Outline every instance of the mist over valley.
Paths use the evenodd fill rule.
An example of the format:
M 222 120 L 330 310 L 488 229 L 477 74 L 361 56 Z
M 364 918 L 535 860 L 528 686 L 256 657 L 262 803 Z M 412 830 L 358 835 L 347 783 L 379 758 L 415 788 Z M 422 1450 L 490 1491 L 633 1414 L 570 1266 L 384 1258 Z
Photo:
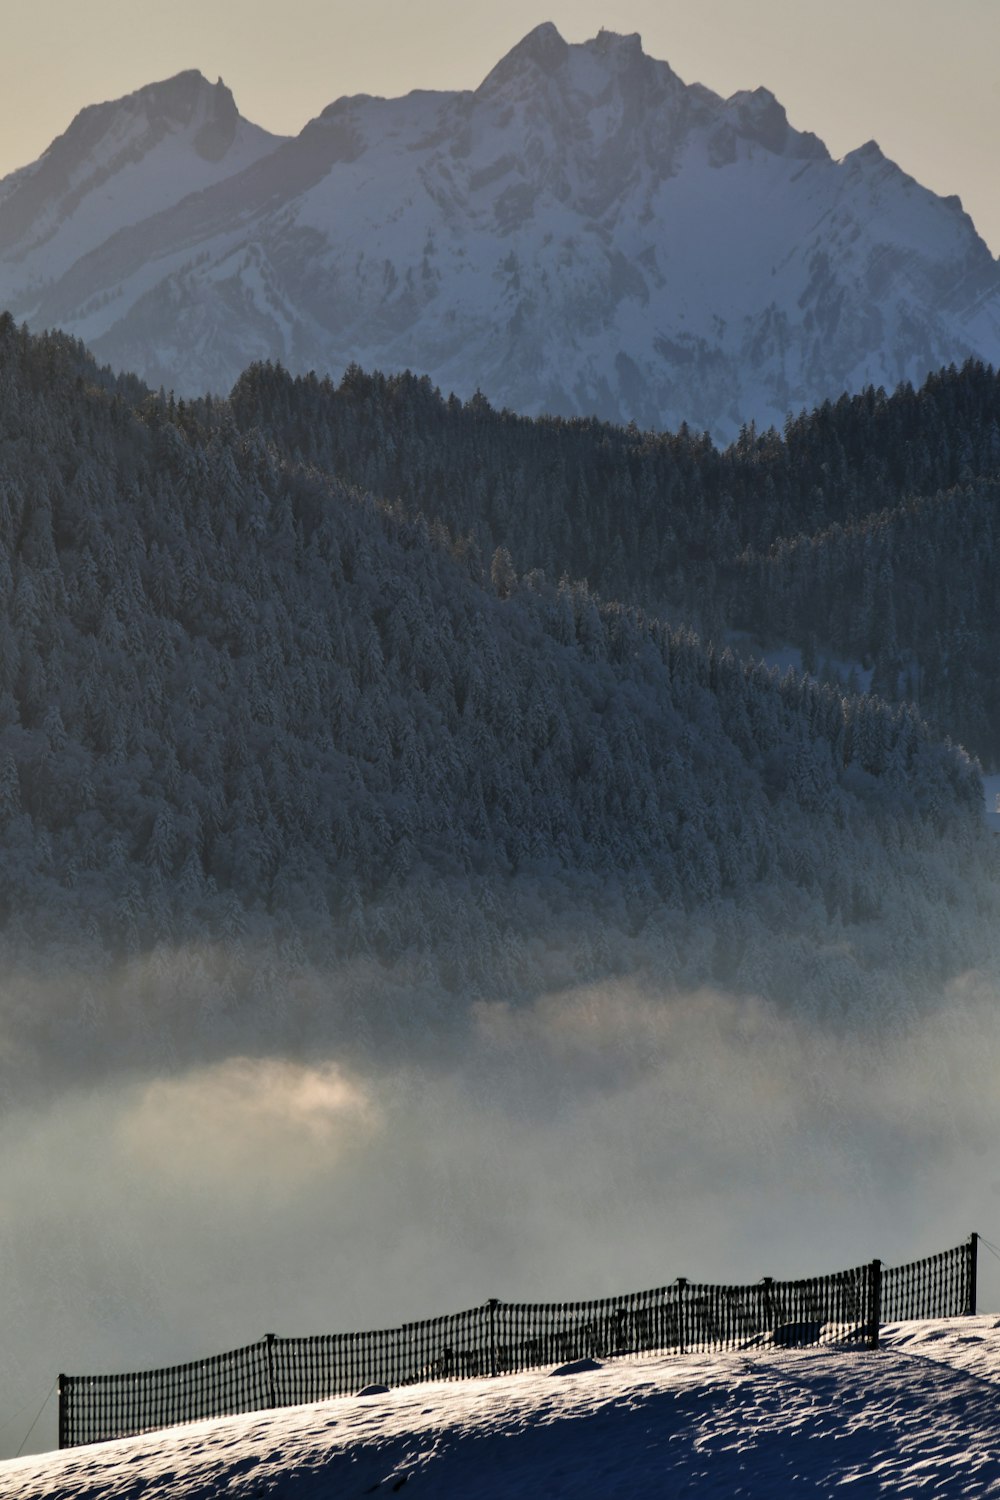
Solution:
M 1000 768 L 996 503 L 1000 446 L 996 265 L 966 217 L 867 149 L 838 164 L 762 91 L 722 101 L 610 32 L 573 47 L 539 27 L 472 94 L 341 100 L 289 142 L 245 122 L 226 89 L 191 72 L 80 116 L 39 162 L 0 185 L 0 534 L 0 1202 L 0 1260 L 11 1311 L 0 1366 L 0 1415 L 15 1414 L 57 1373 L 184 1362 L 261 1336 L 395 1324 L 496 1297 L 563 1302 L 688 1277 L 742 1282 L 915 1257 L 960 1239 L 997 1198 L 1000 870 L 981 777 Z M 678 225 L 736 224 L 766 179 L 794 254 L 747 321 L 649 351 L 664 286 L 713 306 L 712 266 L 665 277 L 633 237 L 681 189 L 693 195 Z M 466 324 L 443 305 L 467 274 L 480 289 Z M 391 267 L 372 202 L 395 202 Z M 824 251 L 792 229 L 822 206 Z

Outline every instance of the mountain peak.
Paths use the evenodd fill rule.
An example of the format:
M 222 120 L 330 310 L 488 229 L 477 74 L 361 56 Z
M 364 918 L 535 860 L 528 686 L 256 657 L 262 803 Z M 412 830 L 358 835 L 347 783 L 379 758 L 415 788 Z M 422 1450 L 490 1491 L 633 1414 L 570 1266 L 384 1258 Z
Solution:
M 0 252 L 18 264 L 15 278 L 0 289 L 0 299 L 14 304 L 21 295 L 33 299 L 36 287 L 64 270 L 68 263 L 125 225 L 244 168 L 277 145 L 278 139 L 241 118 L 232 94 L 220 77 L 213 85 L 198 69 L 188 69 L 115 99 L 83 108 L 36 162 L 0 186 L 4 212 L 0 226 Z
M 880 164 L 886 160 L 885 156 L 875 139 L 870 139 L 844 156 L 844 162 L 874 164 Z
M 553 22 L 547 21 L 540 24 L 531 30 L 512 50 L 507 56 L 519 55 L 531 59 L 547 69 L 558 64 L 565 56 L 569 47 Z
M 139 88 L 125 98 L 141 97 L 179 100 L 192 97 L 212 87 L 205 75 L 197 68 L 187 68 L 165 79 L 155 80 Z
M 117 99 L 85 108 L 74 118 L 66 132 L 50 146 L 46 156 L 56 155 L 74 160 L 90 154 L 102 139 L 121 141 L 129 135 L 141 138 L 146 149 L 152 140 L 180 130 L 194 130 L 192 143 L 197 154 L 211 161 L 219 160 L 232 142 L 241 119 L 233 95 L 220 77 L 214 85 L 197 69 L 188 69 L 161 81 L 153 82 Z
M 789 122 L 785 108 L 771 91 L 764 86 L 751 90 L 737 91 L 725 101 L 725 110 L 730 122 L 741 136 L 758 144 L 771 153 L 792 156 L 803 159 L 829 159 L 829 154 L 823 142 L 811 132 L 801 132 L 794 129 Z
M 84 117 L 94 114 L 145 112 L 152 119 L 168 117 L 176 123 L 187 123 L 199 106 L 216 100 L 227 102 L 236 108 L 231 94 L 221 79 L 214 85 L 196 68 L 181 71 L 167 78 L 151 82 L 117 99 L 93 106 L 81 112 Z
M 642 40 L 640 33 L 618 33 L 602 27 L 595 38 L 587 45 L 594 51 L 606 53 L 619 53 L 632 56 L 643 53 Z
M 785 109 L 770 90 L 762 87 L 756 89 L 739 91 L 727 101 L 728 109 L 735 117 L 741 134 L 756 141 L 770 151 L 779 152 L 783 149 L 790 129 Z
M 153 128 L 197 127 L 192 143 L 197 154 L 212 162 L 218 160 L 232 143 L 240 118 L 233 95 L 220 77 L 214 85 L 197 69 L 188 69 L 162 81 L 147 85 L 119 102 L 118 107 L 127 113 L 143 113 Z
M 565 61 L 569 53 L 569 47 L 553 22 L 543 22 L 534 28 L 501 59 L 486 77 L 481 88 L 502 86 L 511 79 L 521 76 L 526 69 L 536 69 L 546 74 L 554 73 Z

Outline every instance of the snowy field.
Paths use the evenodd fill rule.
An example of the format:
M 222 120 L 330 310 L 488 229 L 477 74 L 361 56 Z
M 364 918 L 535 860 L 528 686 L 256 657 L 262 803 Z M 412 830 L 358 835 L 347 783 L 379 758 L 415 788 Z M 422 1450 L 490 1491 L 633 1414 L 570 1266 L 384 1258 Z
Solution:
M 58 1454 L 11 1460 L 0 1465 L 1 1500 L 139 1500 L 258 1500 L 336 1500 L 398 1493 L 437 1500 L 555 1497 L 600 1500 L 629 1496 L 778 1497 L 798 1494 L 868 1496 L 1000 1496 L 1000 1320 L 982 1317 L 889 1326 L 880 1352 L 810 1350 L 628 1359 L 572 1374 L 543 1373 L 448 1385 L 431 1384 L 271 1413 L 218 1420 Z

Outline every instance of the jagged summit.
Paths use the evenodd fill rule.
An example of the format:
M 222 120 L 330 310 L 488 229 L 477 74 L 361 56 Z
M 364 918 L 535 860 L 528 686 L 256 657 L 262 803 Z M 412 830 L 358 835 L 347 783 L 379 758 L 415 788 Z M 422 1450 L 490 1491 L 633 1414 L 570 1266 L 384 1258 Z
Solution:
M 593 39 L 583 44 L 588 49 L 601 54 L 610 54 L 622 58 L 630 58 L 639 55 L 645 56 L 641 35 L 637 33 L 618 33 L 602 27 Z
M 667 63 L 645 53 L 639 33 L 622 34 L 602 28 L 593 39 L 568 44 L 549 21 L 529 32 L 494 68 L 480 86 L 478 97 L 495 100 L 506 106 L 531 102 L 537 124 L 540 113 L 565 136 L 569 150 L 572 136 L 595 147 L 602 133 L 594 128 L 592 112 L 615 101 L 615 109 L 603 122 L 604 133 L 620 135 L 628 125 L 639 157 L 654 154 L 667 175 L 673 172 L 675 149 L 699 123 L 720 132 L 711 147 L 716 166 L 735 159 L 737 138 L 775 153 L 806 160 L 828 158 L 829 152 L 815 135 L 793 129 L 781 104 L 766 87 L 739 91 L 726 100 L 700 84 L 686 84 Z
M 553 22 L 543 22 L 531 30 L 508 54 L 508 58 L 529 59 L 546 69 L 550 69 L 564 61 L 569 51 L 569 46 Z
M 570 49 L 553 22 L 544 22 L 532 30 L 505 55 L 490 71 L 483 80 L 478 92 L 489 93 L 522 76 L 526 70 L 537 70 L 544 74 L 552 74 L 565 62 Z
M 194 124 L 211 127 L 233 139 L 240 117 L 234 98 L 220 77 L 214 86 L 198 69 L 188 69 L 169 78 L 148 84 L 118 99 L 87 107 L 79 112 L 63 135 L 57 138 L 44 154 L 42 161 L 60 158 L 71 162 L 90 155 L 104 137 L 142 132 L 135 143 L 148 150 L 153 140 L 167 131 L 186 128 Z
M 119 101 L 119 107 L 134 100 L 145 107 L 151 123 L 162 123 L 169 128 L 197 126 L 191 144 L 197 154 L 210 161 L 218 161 L 233 143 L 240 123 L 240 115 L 232 93 L 220 77 L 214 85 L 197 69 L 183 71 L 169 79 L 140 90 L 126 101 Z
M 796 131 L 790 124 L 785 108 L 770 90 L 763 86 L 752 90 L 738 91 L 726 100 L 724 111 L 728 120 L 745 139 L 753 141 L 772 153 L 793 155 L 802 159 L 829 159 L 829 152 L 823 141 L 811 132 Z
M 175 203 L 191 192 L 211 186 L 274 150 L 281 140 L 241 117 L 232 93 L 220 77 L 214 85 L 196 68 L 142 87 L 118 99 L 83 108 L 37 162 L 0 184 L 0 301 L 27 314 L 36 302 L 39 290 L 117 230 Z
M 844 156 L 845 162 L 850 161 L 879 163 L 887 160 L 877 141 L 870 139 Z
M 587 64 L 595 65 L 605 85 L 616 75 L 635 74 L 637 69 L 655 69 L 660 76 L 673 77 L 672 71 L 667 64 L 652 59 L 643 50 L 641 37 L 638 33 L 622 34 L 602 28 L 594 38 L 578 43 L 567 43 L 553 23 L 545 22 L 532 30 L 503 57 L 484 79 L 478 92 L 488 94 L 501 90 L 507 85 L 526 78 L 554 78 L 560 75 L 568 85 L 594 93 L 598 75 L 588 71 Z
M 118 109 L 126 108 L 135 101 L 147 102 L 154 111 L 161 110 L 182 123 L 187 123 L 198 105 L 206 101 L 221 102 L 224 109 L 236 112 L 236 107 L 232 94 L 220 76 L 214 86 L 198 68 L 192 68 L 181 71 L 167 79 L 155 81 L 108 105 L 99 107 Z

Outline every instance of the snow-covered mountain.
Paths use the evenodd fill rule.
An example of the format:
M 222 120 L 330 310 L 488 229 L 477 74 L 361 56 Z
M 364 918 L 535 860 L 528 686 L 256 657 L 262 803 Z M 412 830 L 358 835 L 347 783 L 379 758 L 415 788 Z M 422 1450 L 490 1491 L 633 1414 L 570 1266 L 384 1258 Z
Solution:
M 241 118 L 231 93 L 221 79 L 213 86 L 193 69 L 115 101 L 85 108 L 37 162 L 0 181 L 0 301 L 24 310 L 39 306 L 52 286 L 79 260 L 121 229 L 173 206 L 191 193 L 213 186 L 274 151 L 282 139 Z
M 525 36 L 475 91 L 341 98 L 283 144 L 241 121 L 227 91 L 191 73 L 82 115 L 36 166 L 0 183 L 0 297 L 33 325 L 62 325 L 87 341 L 103 359 L 183 392 L 228 388 L 248 361 L 266 357 L 337 374 L 349 363 L 428 372 L 440 386 L 527 412 L 588 413 L 662 427 L 685 421 L 726 436 L 748 420 L 781 422 L 788 411 L 869 383 L 891 385 L 970 355 L 1000 359 L 1000 269 L 958 201 L 929 193 L 884 156 L 873 141 L 835 162 L 817 137 L 791 128 L 781 104 L 764 88 L 723 99 L 644 54 L 639 37 L 602 33 L 574 46 L 546 23 Z

